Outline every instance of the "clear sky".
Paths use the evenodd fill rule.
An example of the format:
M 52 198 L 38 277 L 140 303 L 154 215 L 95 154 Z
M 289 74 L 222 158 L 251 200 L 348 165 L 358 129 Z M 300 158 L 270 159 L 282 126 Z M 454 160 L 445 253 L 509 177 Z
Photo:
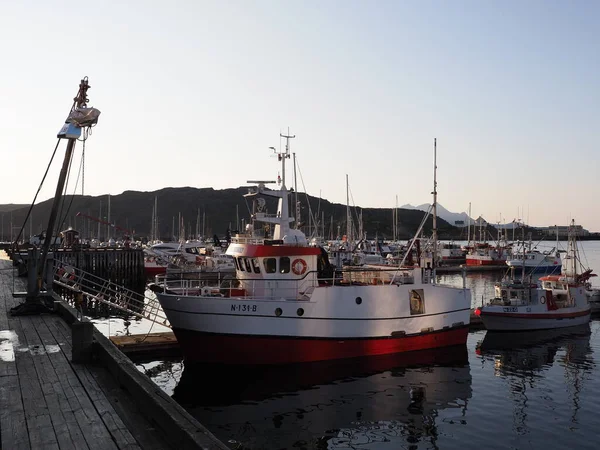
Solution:
M 244 185 L 248 179 L 275 179 L 279 167 L 267 147 L 280 145 L 279 132 L 289 130 L 298 137 L 291 143 L 308 193 L 341 203 L 346 201 L 345 177 L 347 173 L 354 204 L 365 207 L 390 207 L 410 203 L 414 205 L 431 201 L 434 136 L 438 139 L 438 201 L 452 212 L 466 211 L 471 201 L 473 216 L 483 215 L 489 222 L 510 221 L 518 215 L 533 225 L 567 224 L 571 217 L 592 231 L 600 231 L 600 167 L 597 156 L 600 127 L 600 1 L 560 1 L 380 1 L 199 1 L 108 1 L 104 2 L 36 1 L 4 2 L 0 16 L 0 147 L 3 161 L 0 182 L 0 203 L 31 203 L 82 77 L 90 77 L 90 104 L 103 112 L 86 147 L 84 194 L 118 194 L 126 190 L 152 191 L 170 186 L 229 188 Z M 64 146 L 38 200 L 53 197 Z M 76 167 L 82 152 L 78 145 Z

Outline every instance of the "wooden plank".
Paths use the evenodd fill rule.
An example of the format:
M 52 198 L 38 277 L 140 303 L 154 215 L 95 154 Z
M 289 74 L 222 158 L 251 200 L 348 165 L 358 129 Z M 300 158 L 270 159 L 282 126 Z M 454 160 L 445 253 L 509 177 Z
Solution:
M 119 448 L 99 411 L 83 385 L 76 370 L 84 370 L 84 366 L 70 363 L 71 344 L 65 335 L 71 329 L 57 325 L 59 322 L 65 324 L 58 316 L 45 316 L 40 318 L 43 324 L 39 324 L 39 329 L 49 341 L 51 335 L 60 344 L 61 352 L 52 354 L 51 360 L 59 375 L 59 382 L 65 393 L 66 400 L 72 409 L 76 421 L 80 427 L 88 447 L 92 449 L 105 450 Z M 120 434 L 118 437 L 123 440 Z
M 68 362 L 55 353 L 61 352 L 59 343 L 49 332 L 45 332 L 44 339 L 39 333 L 41 328 L 47 329 L 41 316 L 30 316 L 29 320 L 32 324 L 33 328 L 25 327 L 24 331 L 28 346 L 39 353 L 33 357 L 34 365 L 38 374 L 44 397 L 46 401 L 59 446 L 63 449 L 88 449 L 81 430 L 76 421 L 73 413 L 69 408 L 64 409 L 68 404 L 65 393 L 61 386 L 55 367 L 62 363 L 64 367 L 60 371 L 61 375 L 68 370 Z
M 77 378 L 105 425 L 108 431 L 112 436 L 118 448 L 139 448 L 135 439 L 131 434 L 98 385 L 97 381 L 91 376 L 87 367 L 83 365 L 73 364 L 71 366 L 77 376 Z M 58 318 L 48 316 L 44 318 L 44 323 L 38 326 L 39 333 L 45 336 L 51 333 L 47 323 L 57 322 Z M 63 351 L 70 353 L 71 345 L 69 340 L 64 338 L 64 333 L 67 330 L 63 328 L 60 332 L 60 336 L 55 339 L 61 342 L 61 347 Z
M 0 448 L 24 450 L 31 448 L 29 439 L 21 394 L 21 389 L 15 361 L 0 360 Z M 8 318 L 9 300 L 12 305 L 12 279 L 14 270 L 10 261 L 0 261 L 0 331 L 11 331 Z M 12 350 L 16 352 L 17 348 Z
M 27 450 L 31 448 L 27 431 L 26 420 L 20 393 L 20 383 L 17 375 L 11 375 L 9 376 L 0 376 L 0 436 L 1 434 L 0 448 L 4 449 Z
M 31 327 L 31 322 L 27 318 L 15 317 L 9 320 L 10 324 L 17 333 L 20 343 L 20 349 L 15 355 L 17 368 L 20 384 L 22 399 L 30 442 L 33 448 L 40 448 L 42 445 L 50 449 L 58 449 L 58 442 L 53 428 L 51 422 L 49 412 L 43 392 L 34 363 L 32 354 L 28 351 L 22 351 L 28 347 L 23 328 Z

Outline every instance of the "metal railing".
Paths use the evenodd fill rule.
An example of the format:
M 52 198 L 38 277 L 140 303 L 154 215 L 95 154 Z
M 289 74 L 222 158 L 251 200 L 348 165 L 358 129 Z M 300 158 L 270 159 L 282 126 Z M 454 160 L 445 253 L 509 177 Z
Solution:
M 75 304 L 84 299 L 89 301 L 102 303 L 142 319 L 147 319 L 163 326 L 171 327 L 157 299 L 125 288 L 114 281 L 107 280 L 77 268 L 60 264 L 56 264 L 54 268 L 53 279 L 55 285 L 74 293 Z

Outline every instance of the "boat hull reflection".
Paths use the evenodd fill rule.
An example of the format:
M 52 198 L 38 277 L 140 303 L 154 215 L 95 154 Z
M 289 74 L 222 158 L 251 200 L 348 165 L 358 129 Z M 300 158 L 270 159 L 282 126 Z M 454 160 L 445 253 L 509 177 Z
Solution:
M 454 410 L 458 418 L 466 415 L 466 404 L 472 393 L 467 350 L 465 346 L 452 347 L 393 355 L 281 366 L 257 366 L 239 367 L 208 365 L 186 365 L 173 397 L 220 438 L 235 442 L 234 448 L 293 448 L 311 441 L 319 448 L 335 448 L 387 439 L 392 448 L 398 448 L 410 442 L 432 439 L 436 432 L 436 422 L 441 410 Z

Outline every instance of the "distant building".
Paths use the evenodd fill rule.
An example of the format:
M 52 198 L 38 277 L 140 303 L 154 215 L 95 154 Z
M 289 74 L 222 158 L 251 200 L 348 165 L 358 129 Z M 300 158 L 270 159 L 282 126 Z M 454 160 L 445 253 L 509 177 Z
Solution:
M 550 227 L 537 227 L 536 229 L 540 231 L 543 235 L 548 236 L 556 237 L 558 235 L 559 238 L 567 238 L 569 233 L 570 226 L 554 226 Z M 585 237 L 590 235 L 590 232 L 582 227 L 583 226 L 579 225 L 572 226 L 575 236 Z
M 454 223 L 455 226 L 460 227 L 464 226 L 465 225 L 465 221 L 463 220 L 456 220 Z

